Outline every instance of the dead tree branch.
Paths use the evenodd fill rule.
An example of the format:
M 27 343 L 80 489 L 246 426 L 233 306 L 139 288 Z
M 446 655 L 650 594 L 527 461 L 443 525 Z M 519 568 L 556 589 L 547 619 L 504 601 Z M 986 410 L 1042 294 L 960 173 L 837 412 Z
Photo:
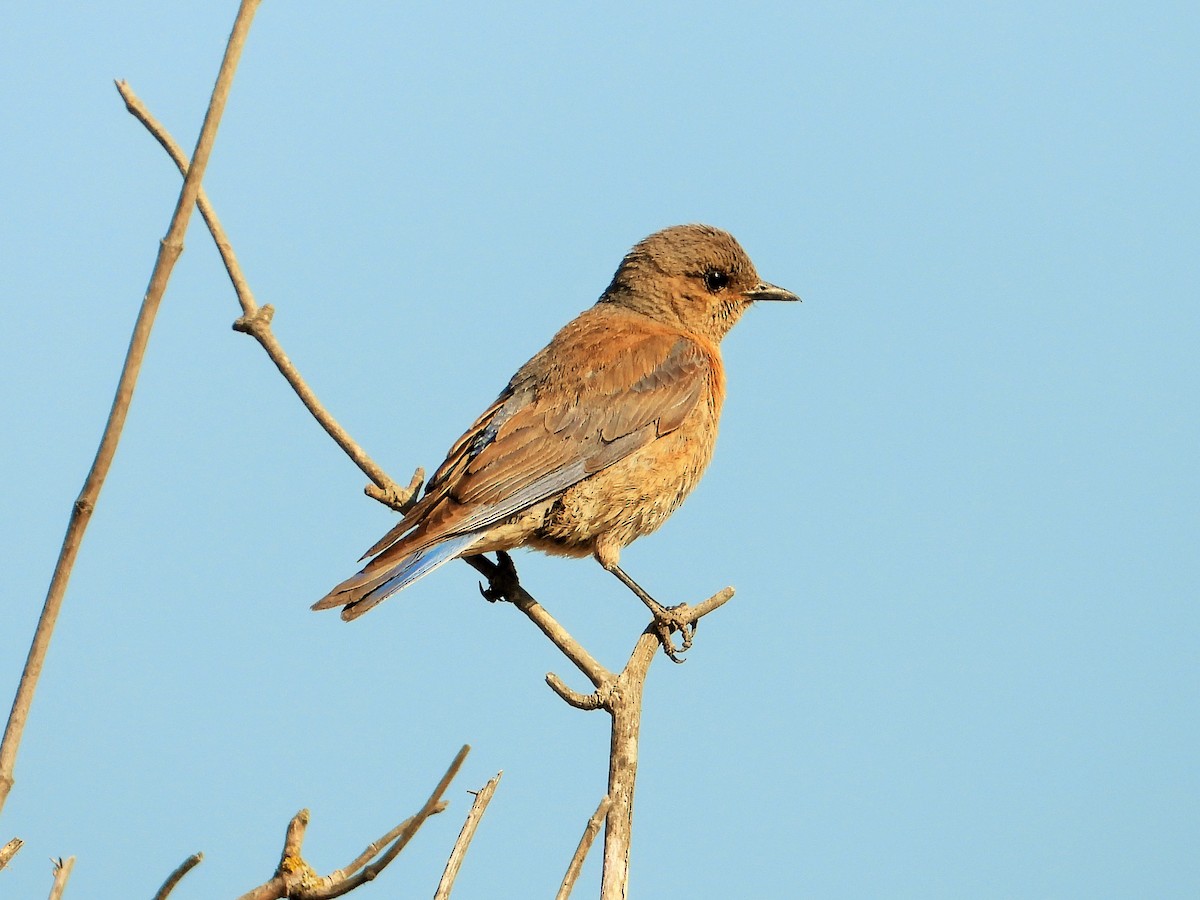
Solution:
M 496 776 L 489 780 L 481 790 L 475 794 L 475 799 L 449 857 L 444 871 L 434 896 L 434 900 L 448 900 L 459 871 L 470 843 L 504 772 L 499 772 Z
M 16 756 L 33 697 L 79 547 L 112 462 L 128 411 L 153 323 L 174 266 L 183 249 L 183 239 L 188 226 L 248 31 L 260 0 L 243 0 L 232 30 L 193 155 L 194 162 L 184 180 L 166 236 L 162 240 L 144 299 L 138 314 L 110 413 L 94 460 L 81 491 L 72 508 L 67 530 L 0 746 L 0 810 L 12 787 Z

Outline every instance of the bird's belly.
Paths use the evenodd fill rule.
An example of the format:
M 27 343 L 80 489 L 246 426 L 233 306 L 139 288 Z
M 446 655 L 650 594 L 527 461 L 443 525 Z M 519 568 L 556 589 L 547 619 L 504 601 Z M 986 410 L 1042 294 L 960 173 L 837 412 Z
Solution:
M 696 439 L 696 429 L 680 428 L 636 451 L 620 461 L 571 487 L 546 509 L 542 523 L 528 544 L 545 552 L 575 556 L 592 552 L 599 536 L 622 547 L 659 527 L 683 501 L 697 483 L 712 456 L 713 441 Z

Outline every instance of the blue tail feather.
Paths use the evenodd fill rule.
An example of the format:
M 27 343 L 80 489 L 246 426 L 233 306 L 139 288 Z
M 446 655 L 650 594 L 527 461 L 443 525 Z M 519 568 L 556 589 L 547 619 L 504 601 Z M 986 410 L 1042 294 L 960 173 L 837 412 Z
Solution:
M 456 558 L 478 539 L 478 535 L 470 533 L 453 537 L 422 550 L 408 557 L 387 575 L 384 581 L 343 610 L 343 619 L 356 618 L 395 593 L 410 585 L 442 565 Z

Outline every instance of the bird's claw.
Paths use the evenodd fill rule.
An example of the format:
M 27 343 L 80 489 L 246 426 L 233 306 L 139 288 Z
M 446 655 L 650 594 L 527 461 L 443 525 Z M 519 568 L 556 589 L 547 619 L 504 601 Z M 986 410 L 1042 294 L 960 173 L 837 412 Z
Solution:
M 515 593 L 520 584 L 515 565 L 507 552 L 497 551 L 497 571 L 489 577 L 487 589 L 480 583 L 478 587 L 482 596 L 490 602 L 510 599 Z
M 679 664 L 687 661 L 679 656 L 691 648 L 696 629 L 696 622 L 686 621 L 687 603 L 671 607 L 662 607 L 655 613 L 654 628 L 665 653 L 672 662 Z M 675 646 L 672 636 L 673 631 L 679 631 L 681 635 L 681 643 L 679 647 Z

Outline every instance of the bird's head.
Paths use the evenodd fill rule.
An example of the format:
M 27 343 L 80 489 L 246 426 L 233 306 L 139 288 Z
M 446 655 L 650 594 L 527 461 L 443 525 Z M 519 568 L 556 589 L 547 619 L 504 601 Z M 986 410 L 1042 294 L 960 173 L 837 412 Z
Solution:
M 635 245 L 624 258 L 600 302 L 615 304 L 719 342 L 753 302 L 761 300 L 799 301 L 794 293 L 761 280 L 751 260 L 735 239 L 725 231 L 706 225 L 693 224 L 671 227 L 652 234 Z

